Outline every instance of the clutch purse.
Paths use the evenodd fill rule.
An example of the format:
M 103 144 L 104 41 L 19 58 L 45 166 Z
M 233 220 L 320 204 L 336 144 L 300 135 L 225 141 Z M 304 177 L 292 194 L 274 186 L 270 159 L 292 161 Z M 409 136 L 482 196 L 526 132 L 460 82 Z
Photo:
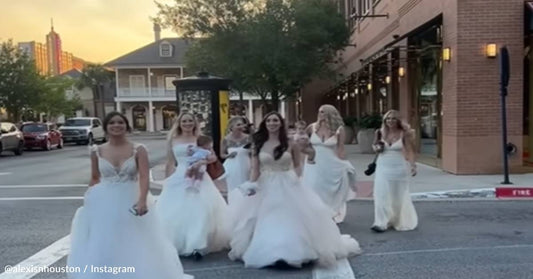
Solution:
M 206 171 L 210 176 L 212 180 L 215 180 L 221 177 L 225 172 L 225 170 L 222 164 L 219 160 L 216 161 L 207 165 L 206 167 Z

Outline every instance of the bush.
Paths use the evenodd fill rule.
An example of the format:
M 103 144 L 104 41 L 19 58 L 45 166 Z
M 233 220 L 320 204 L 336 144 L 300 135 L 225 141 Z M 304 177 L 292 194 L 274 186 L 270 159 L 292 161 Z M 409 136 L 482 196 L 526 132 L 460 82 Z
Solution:
M 381 127 L 382 120 L 382 116 L 381 115 L 376 113 L 377 114 L 367 115 L 363 116 L 358 123 L 360 128 L 363 129 L 377 129 Z
M 352 128 L 356 126 L 358 121 L 357 122 L 357 118 L 354 116 L 348 116 L 343 118 L 344 125 L 347 126 L 352 127 Z

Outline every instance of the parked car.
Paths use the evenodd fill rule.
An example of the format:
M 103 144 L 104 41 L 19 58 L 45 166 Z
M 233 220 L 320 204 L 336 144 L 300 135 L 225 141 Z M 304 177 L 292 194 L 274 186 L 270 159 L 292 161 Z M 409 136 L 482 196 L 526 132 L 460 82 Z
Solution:
M 57 129 L 56 125 L 52 123 L 26 123 L 21 126 L 21 130 L 24 136 L 24 146 L 29 149 L 36 147 L 41 148 L 48 151 L 55 147 L 61 149 L 63 146 L 62 134 Z
M 92 145 L 96 141 L 105 142 L 106 140 L 105 135 L 101 121 L 97 118 L 93 117 L 76 117 L 74 118 L 70 118 L 66 120 L 59 130 L 62 134 L 63 142 L 66 143 L 71 142 L 75 142 L 79 144 L 85 144 Z
M 13 151 L 17 155 L 21 155 L 24 150 L 24 138 L 22 132 L 17 128 L 15 124 L 8 122 L 0 122 L 0 153 L 4 151 Z

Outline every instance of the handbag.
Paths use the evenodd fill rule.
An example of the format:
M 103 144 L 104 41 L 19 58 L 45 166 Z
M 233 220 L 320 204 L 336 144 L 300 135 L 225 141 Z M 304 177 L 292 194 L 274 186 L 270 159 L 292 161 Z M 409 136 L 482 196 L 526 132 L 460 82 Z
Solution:
M 375 156 L 373 162 L 368 165 L 366 170 L 364 171 L 365 175 L 369 176 L 373 174 L 375 172 L 376 168 L 376 162 L 379 155 L 379 153 L 378 152 Z
M 373 174 L 375 172 L 376 168 L 376 162 L 379 155 L 377 152 L 372 162 L 368 165 L 366 170 L 364 171 L 365 175 L 369 176 Z M 382 132 L 378 131 L 378 140 L 381 140 L 381 133 Z
M 206 171 L 210 176 L 212 180 L 215 180 L 221 177 L 225 172 L 225 170 L 221 162 L 218 159 L 214 162 L 206 165 Z

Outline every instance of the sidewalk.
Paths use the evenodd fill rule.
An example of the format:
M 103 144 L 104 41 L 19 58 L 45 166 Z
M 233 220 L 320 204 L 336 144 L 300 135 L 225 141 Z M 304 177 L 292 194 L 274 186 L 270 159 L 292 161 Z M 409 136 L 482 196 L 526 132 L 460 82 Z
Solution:
M 493 194 L 495 186 L 500 186 L 503 179 L 503 175 L 457 175 L 449 173 L 437 168 L 419 163 L 417 163 L 417 175 L 412 179 L 410 188 L 413 198 L 447 197 L 460 196 L 466 196 L 477 192 L 483 196 Z M 365 175 L 364 171 L 369 163 L 373 160 L 374 154 L 361 154 L 357 145 L 347 145 L 346 148 L 347 157 L 357 170 L 358 186 L 360 194 L 358 197 L 371 197 L 374 177 Z M 533 187 L 533 172 L 526 174 L 522 174 L 510 175 L 510 180 L 514 186 Z
M 410 188 L 413 198 L 417 199 L 432 198 L 469 197 L 494 197 L 494 188 L 501 185 L 503 179 L 503 175 L 457 175 L 446 172 L 440 169 L 419 163 L 417 163 L 417 175 L 412 179 Z M 374 158 L 374 154 L 361 154 L 357 145 L 346 145 L 346 151 L 347 157 L 356 169 L 358 182 L 357 185 L 358 189 L 357 198 L 372 198 L 372 193 L 374 176 L 365 176 L 364 171 Z M 510 180 L 514 186 L 533 187 L 533 173 L 523 174 L 510 175 Z M 161 188 L 164 177 L 164 164 L 160 164 L 152 168 L 153 181 L 152 182 L 153 188 Z

